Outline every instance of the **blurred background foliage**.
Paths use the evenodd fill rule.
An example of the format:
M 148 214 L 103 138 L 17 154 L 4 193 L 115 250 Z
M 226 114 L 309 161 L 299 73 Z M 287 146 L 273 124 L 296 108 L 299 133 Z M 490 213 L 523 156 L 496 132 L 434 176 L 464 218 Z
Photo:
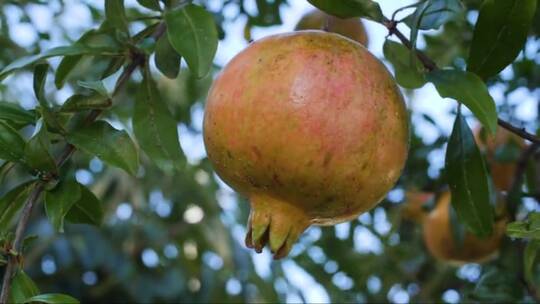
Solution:
M 428 253 L 422 239 L 422 225 L 401 216 L 406 194 L 410 190 L 439 191 L 445 188 L 444 175 L 434 156 L 443 154 L 448 135 L 433 116 L 412 113 L 413 121 L 410 156 L 404 174 L 395 188 L 379 206 L 355 220 L 335 227 L 311 227 L 294 247 L 288 259 L 273 262 L 268 251 L 258 256 L 244 248 L 243 240 L 249 208 L 247 202 L 218 180 L 202 150 L 201 124 L 205 98 L 213 75 L 197 80 L 183 64 L 179 77 L 171 80 L 154 71 L 161 95 L 178 123 L 181 144 L 187 155 L 188 167 L 183 171 L 163 172 L 142 155 L 142 168 L 135 178 L 83 153 L 76 153 L 62 174 L 75 177 L 80 183 L 88 186 L 104 203 L 106 214 L 102 227 L 66 224 L 65 233 L 56 233 L 46 217 L 42 206 L 34 209 L 27 233 L 39 236 L 26 248 L 24 269 L 43 291 L 67 293 L 85 302 L 301 302 L 403 302 L 518 301 L 533 302 L 530 292 L 517 276 L 522 270 L 523 241 L 506 238 L 496 259 L 482 265 L 473 263 L 456 266 L 436 260 Z M 55 0 L 51 1 L 0 1 L 0 68 L 18 58 L 77 40 L 84 31 L 98 26 L 104 18 L 102 1 Z M 539 52 L 540 17 L 537 16 L 526 47 L 514 64 L 489 83 L 492 93 L 497 95 L 500 116 L 532 131 L 539 128 L 537 108 L 533 119 L 524 120 L 513 114 L 518 103 L 510 102 L 508 96 L 517 92 L 537 100 L 540 77 Z M 252 29 L 282 24 L 282 12 L 290 8 L 290 2 L 304 0 L 195 0 L 213 13 L 221 38 L 238 34 L 225 32 L 221 24 L 240 20 L 244 25 L 247 39 Z M 423 33 L 424 51 L 441 66 L 463 67 L 472 35 L 473 21 L 482 0 L 466 0 L 467 16 L 450 21 L 442 29 Z M 98 56 L 86 56 L 69 78 L 65 89 L 55 90 L 47 84 L 48 99 L 59 105 L 71 95 L 78 80 L 90 80 L 104 72 L 109 63 Z M 35 102 L 31 89 L 32 71 L 22 71 L 0 84 L 0 100 L 18 104 L 27 109 L 34 108 Z M 115 105 L 104 117 L 116 127 L 129 129 L 135 93 L 141 79 L 140 74 L 136 73 L 125 89 L 115 99 Z M 132 1 L 126 1 L 126 11 L 133 33 L 153 23 L 155 13 Z M 23 170 L 15 166 L 0 184 L 0 195 L 31 177 Z M 530 212 L 540 210 L 536 198 L 523 198 L 515 218 L 522 219 Z M 436 135 L 434 140 L 424 140 L 421 128 L 431 129 Z M 80 24 L 75 16 L 91 15 L 90 24 Z M 540 282 L 540 269 L 536 263 L 534 274 L 536 282 Z M 411 91 L 405 91 L 411 104 L 417 96 Z M 50 17 L 45 27 L 36 19 Z M 31 135 L 32 128 L 22 130 L 23 134 Z M 50 59 L 51 64 L 56 67 L 60 60 Z M 18 35 L 25 35 L 32 39 L 19 39 Z M 221 67 L 216 64 L 213 71 L 217 73 Z

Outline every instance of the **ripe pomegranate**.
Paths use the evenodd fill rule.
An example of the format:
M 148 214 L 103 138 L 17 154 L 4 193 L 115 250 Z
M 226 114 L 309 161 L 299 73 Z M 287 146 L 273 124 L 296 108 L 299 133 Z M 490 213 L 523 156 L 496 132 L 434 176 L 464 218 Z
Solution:
M 209 92 L 204 119 L 204 140 L 208 156 L 219 176 L 232 187 L 250 199 L 251 209 L 246 245 L 260 252 L 267 242 L 276 259 L 286 256 L 299 235 L 311 224 L 330 225 L 349 220 L 370 209 L 382 199 L 399 177 L 407 156 L 409 132 L 408 117 L 403 98 L 393 79 L 382 63 L 359 44 L 336 34 L 319 31 L 302 31 L 267 37 L 251 44 L 228 64 L 214 82 Z
M 315 9 L 303 16 L 296 26 L 295 30 L 324 30 L 342 35 L 358 42 L 365 46 L 368 46 L 368 37 L 363 22 L 358 18 L 350 18 L 344 19 L 329 15 L 322 11 Z
M 424 241 L 430 253 L 437 258 L 455 264 L 461 264 L 471 262 L 484 262 L 490 259 L 497 252 L 505 232 L 506 218 L 503 217 L 495 223 L 493 234 L 489 237 L 484 239 L 479 238 L 469 232 L 465 232 L 464 240 L 461 247 L 457 246 L 454 240 L 451 225 L 449 209 L 451 200 L 451 196 L 450 192 L 444 192 L 439 198 L 436 206 L 423 221 L 423 233 Z
M 505 160 L 497 159 L 496 154 L 500 149 L 513 145 L 519 149 L 523 149 L 525 146 L 525 142 L 521 137 L 502 128 L 498 128 L 495 135 L 490 135 L 478 128 L 475 132 L 476 141 L 480 149 L 485 152 L 487 163 L 490 169 L 494 184 L 497 189 L 501 191 L 509 191 L 511 188 L 513 183 L 516 167 L 517 159 Z

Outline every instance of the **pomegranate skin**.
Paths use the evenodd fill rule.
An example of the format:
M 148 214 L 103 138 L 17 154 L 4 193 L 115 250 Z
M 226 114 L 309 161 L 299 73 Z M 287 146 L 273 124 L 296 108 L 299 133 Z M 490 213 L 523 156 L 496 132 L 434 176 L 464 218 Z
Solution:
M 204 141 L 208 156 L 219 176 L 233 188 L 250 199 L 252 209 L 246 244 L 260 252 L 267 241 L 276 258 L 284 257 L 298 237 L 309 224 L 330 225 L 349 220 L 370 209 L 382 199 L 399 178 L 407 156 L 409 135 L 408 116 L 403 98 L 392 77 L 381 62 L 358 43 L 336 34 L 319 31 L 302 31 L 271 36 L 253 43 L 231 60 L 214 82 L 209 92 L 204 119 Z

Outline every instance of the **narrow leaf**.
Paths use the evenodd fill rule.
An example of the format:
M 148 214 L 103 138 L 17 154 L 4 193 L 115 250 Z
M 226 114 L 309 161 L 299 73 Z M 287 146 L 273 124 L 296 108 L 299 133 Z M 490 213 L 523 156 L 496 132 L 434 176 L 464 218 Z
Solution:
M 161 8 L 158 0 L 137 0 L 137 1 L 140 5 L 152 10 L 159 11 L 161 10 Z
M 25 302 L 29 298 L 30 298 L 39 294 L 39 290 L 31 278 L 21 269 L 19 269 L 16 274 L 12 280 L 11 289 L 9 295 L 9 303 L 21 303 Z
M 102 224 L 104 213 L 102 203 L 88 188 L 83 185 L 79 185 L 81 195 L 79 199 L 71 208 L 65 217 L 67 221 L 71 223 L 78 224 L 86 224 L 98 226 Z
M 64 219 L 68 212 L 72 207 L 81 197 L 81 192 L 79 184 L 73 180 L 69 180 L 61 183 L 52 191 L 46 192 L 45 197 L 45 208 L 47 216 L 56 231 L 63 233 L 64 231 Z
M 167 77 L 172 79 L 176 78 L 179 72 L 180 68 L 180 63 L 181 57 L 179 56 L 171 45 L 167 37 L 163 36 L 159 38 L 156 44 L 155 51 L 155 63 L 158 69 Z
M 97 93 L 94 93 L 89 95 L 76 94 L 68 98 L 61 107 L 60 111 L 65 112 L 78 112 L 83 110 L 98 109 L 104 109 L 109 108 L 112 104 L 111 99 L 103 96 Z
M 110 95 L 104 85 L 103 82 L 98 80 L 99 81 L 78 81 L 78 85 L 80 86 L 94 91 L 105 97 L 109 97 Z
M 85 55 L 119 55 L 119 51 L 117 49 L 109 47 L 95 48 L 88 47 L 83 45 L 76 44 L 68 46 L 57 47 L 46 51 L 41 54 L 39 54 L 21 58 L 13 62 L 4 68 L 0 73 L 0 80 L 2 80 L 10 74 L 18 70 L 26 67 L 33 64 L 39 60 L 48 58 L 53 57 L 62 56 Z
M 0 158 L 8 161 L 21 162 L 24 158 L 24 154 L 25 144 L 24 140 L 17 131 L 5 122 L 0 120 Z
M 107 24 L 123 32 L 128 33 L 128 24 L 127 19 L 125 14 L 124 1 L 122 0 L 106 0 L 105 3 L 105 10 L 106 20 Z
M 476 24 L 468 61 L 468 70 L 475 73 L 484 79 L 491 77 L 497 74 L 514 61 L 523 47 L 526 41 L 529 29 L 533 22 L 537 4 L 537 0 L 486 0 L 481 7 L 477 23 Z
M 417 24 L 414 21 L 419 13 L 421 13 L 422 9 L 418 9 L 411 15 L 405 19 L 405 23 L 411 28 L 416 27 L 421 30 L 437 29 L 444 24 L 460 15 L 464 13 L 464 7 L 459 0 L 428 0 L 425 5 L 425 9 L 423 9 L 423 13 Z
M 114 129 L 111 125 L 104 121 L 98 121 L 93 124 L 82 129 L 76 130 L 68 134 L 67 138 L 68 142 L 74 145 L 78 148 L 86 152 L 94 155 L 111 165 L 123 169 L 132 175 L 136 174 L 138 166 L 138 155 L 137 150 L 133 142 L 129 136 L 125 131 L 121 131 Z
M 40 295 L 34 296 L 29 298 L 24 301 L 24 303 L 31 303 L 35 302 L 51 304 L 76 304 L 80 303 L 78 300 L 68 295 L 62 294 L 42 294 Z
M 370 0 L 342 0 L 338 1 L 332 0 L 307 0 L 313 5 L 327 13 L 343 18 L 360 17 L 366 18 L 378 22 L 382 22 L 384 18 L 383 14 L 378 3 Z
M 36 120 L 35 115 L 32 111 L 28 111 L 24 109 L 18 105 L 14 103 L 6 102 L 0 102 L 0 121 L 5 121 L 10 125 L 16 128 L 20 128 L 30 124 L 34 124 Z
M 43 119 L 39 119 L 36 125 L 33 136 L 30 139 L 26 145 L 24 153 L 27 163 L 31 168 L 41 171 L 52 172 L 56 172 L 57 170 L 56 164 L 50 152 L 51 148 L 51 144 L 49 136 L 46 127 L 43 122 Z
M 137 93 L 133 121 L 134 132 L 142 148 L 148 155 L 159 167 L 165 171 L 169 171 L 173 168 L 181 169 L 184 162 L 182 151 L 179 142 L 177 128 L 177 123 L 173 118 L 160 96 L 155 84 L 152 79 L 149 70 L 145 69 L 143 82 Z
M 74 56 L 67 56 L 63 58 L 55 72 L 55 86 L 59 89 L 61 89 L 65 83 L 65 82 L 70 74 L 80 61 L 83 57 L 82 55 L 76 55 Z
M 494 135 L 497 127 L 497 113 L 495 103 L 493 99 L 489 94 L 488 90 L 485 84 L 479 77 L 472 73 L 456 70 L 438 70 L 427 74 L 427 79 L 434 84 L 437 90 L 442 97 L 447 97 L 452 98 L 464 104 L 476 117 L 484 126 L 488 130 Z
M 16 214 L 23 206 L 32 187 L 33 183 L 31 182 L 26 182 L 14 188 L 3 196 L 0 200 L 0 234 L 3 232 L 7 232 Z
M 218 34 L 215 22 L 213 16 L 203 8 L 192 4 L 187 5 L 165 13 L 165 19 L 167 26 L 167 33 L 169 41 L 173 47 L 186 61 L 190 69 L 197 77 L 201 78 L 207 75 L 212 67 L 213 59 L 217 49 L 218 41 Z
M 488 174 L 481 154 L 474 140 L 474 137 L 465 120 L 462 115 L 458 113 L 447 147 L 445 163 L 446 173 L 452 196 L 451 202 L 460 220 L 475 234 L 482 237 L 491 235 L 493 229 L 494 213 L 490 201 L 490 196 L 488 184 Z
M 391 62 L 394 67 L 396 80 L 403 88 L 414 89 L 422 87 L 426 82 L 424 74 L 422 73 L 423 67 L 416 57 L 411 55 L 411 51 L 402 44 L 387 39 L 383 48 L 385 58 Z M 412 65 L 411 62 L 411 56 L 413 58 Z

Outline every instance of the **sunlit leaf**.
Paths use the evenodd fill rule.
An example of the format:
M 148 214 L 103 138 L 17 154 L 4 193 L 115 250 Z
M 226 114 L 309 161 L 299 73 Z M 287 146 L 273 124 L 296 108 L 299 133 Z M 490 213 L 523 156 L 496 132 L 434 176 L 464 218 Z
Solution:
M 125 131 L 121 131 L 114 129 L 111 125 L 104 121 L 98 121 L 89 126 L 70 132 L 67 137 L 69 143 L 86 152 L 95 155 L 110 165 L 118 167 L 133 175 L 136 174 L 138 167 L 138 152 L 133 142 L 129 136 Z
M 186 61 L 189 67 L 197 77 L 202 78 L 208 74 L 212 66 L 218 43 L 218 33 L 212 15 L 203 8 L 193 4 L 188 5 L 169 11 L 165 13 L 165 19 L 167 26 L 167 35 L 170 42 L 173 47 Z
M 367 18 L 377 22 L 381 22 L 384 18 L 382 12 L 378 3 L 374 1 L 368 0 L 343 0 L 339 1 L 331 0 L 308 0 L 311 4 L 324 11 L 328 13 L 342 18 L 361 17 Z
M 62 182 L 51 191 L 46 192 L 45 197 L 45 209 L 48 217 L 55 230 L 59 232 L 64 232 L 64 219 L 68 212 L 72 207 L 81 197 L 81 191 L 78 183 L 73 180 L 67 180 Z
M 525 44 L 529 30 L 533 22 L 533 18 L 536 12 L 537 0 L 486 0 L 481 7 L 477 23 L 476 24 L 468 61 L 468 70 L 473 72 L 485 79 L 496 75 L 508 65 L 514 61 Z
M 434 84 L 437 90 L 442 97 L 447 97 L 452 98 L 464 104 L 493 135 L 497 128 L 497 112 L 494 100 L 490 95 L 484 82 L 479 77 L 472 73 L 458 70 L 438 70 L 427 74 L 427 79 Z
M 493 209 L 490 203 L 490 195 L 489 191 L 487 170 L 480 152 L 474 140 L 474 137 L 465 120 L 460 114 L 458 114 L 453 128 L 452 134 L 449 139 L 446 154 L 445 165 L 447 180 L 450 187 L 452 197 L 451 202 L 460 220 L 474 233 L 479 236 L 487 236 L 491 234 L 493 229 L 494 215 Z

